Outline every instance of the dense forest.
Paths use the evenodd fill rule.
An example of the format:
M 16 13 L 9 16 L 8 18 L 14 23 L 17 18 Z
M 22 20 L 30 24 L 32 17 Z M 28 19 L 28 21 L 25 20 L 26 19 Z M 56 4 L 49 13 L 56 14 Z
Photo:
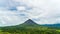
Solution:
M 53 29 L 45 27 L 15 27 L 11 26 L 13 27 L 7 27 L 9 28 L 5 27 L 1 28 L 0 33 L 1 34 L 60 34 L 60 30 L 58 29 Z

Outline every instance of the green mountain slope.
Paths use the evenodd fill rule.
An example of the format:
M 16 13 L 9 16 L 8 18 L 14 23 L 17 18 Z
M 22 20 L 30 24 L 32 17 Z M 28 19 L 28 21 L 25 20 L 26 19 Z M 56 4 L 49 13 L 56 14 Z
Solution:
M 10 26 L 4 27 L 0 27 L 0 33 L 3 34 L 3 33 L 6 34 L 4 33 L 9 34 L 60 34 L 60 31 L 55 29 L 53 29 L 43 26 L 37 24 L 33 21 L 30 19 L 26 21 L 22 24 L 14 26 Z

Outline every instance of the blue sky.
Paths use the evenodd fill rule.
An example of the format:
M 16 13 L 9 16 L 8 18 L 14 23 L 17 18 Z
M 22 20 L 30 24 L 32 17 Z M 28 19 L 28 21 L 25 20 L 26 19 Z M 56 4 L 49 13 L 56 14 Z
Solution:
M 31 19 L 37 23 L 40 24 L 53 24 L 60 23 L 60 0 L 0 0 L 0 26 L 14 25 L 20 24 L 25 22 L 26 20 Z

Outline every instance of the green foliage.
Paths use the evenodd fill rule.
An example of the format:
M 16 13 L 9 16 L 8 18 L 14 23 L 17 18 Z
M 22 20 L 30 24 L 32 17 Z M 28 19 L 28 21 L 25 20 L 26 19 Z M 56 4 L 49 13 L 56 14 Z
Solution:
M 5 27 L 6 28 L 2 28 L 0 31 L 0 34 L 60 34 L 60 30 L 48 28 L 49 27 L 18 27 L 20 28 L 13 27 L 9 28 Z

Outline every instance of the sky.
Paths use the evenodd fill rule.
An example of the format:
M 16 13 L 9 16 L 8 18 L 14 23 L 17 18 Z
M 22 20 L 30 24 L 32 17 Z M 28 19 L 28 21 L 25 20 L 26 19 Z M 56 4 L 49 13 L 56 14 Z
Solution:
M 60 23 L 60 0 L 0 0 L 0 26 L 7 26 L 20 24 L 24 23 L 26 20 L 31 19 L 37 23 L 38 24 L 55 24 Z

